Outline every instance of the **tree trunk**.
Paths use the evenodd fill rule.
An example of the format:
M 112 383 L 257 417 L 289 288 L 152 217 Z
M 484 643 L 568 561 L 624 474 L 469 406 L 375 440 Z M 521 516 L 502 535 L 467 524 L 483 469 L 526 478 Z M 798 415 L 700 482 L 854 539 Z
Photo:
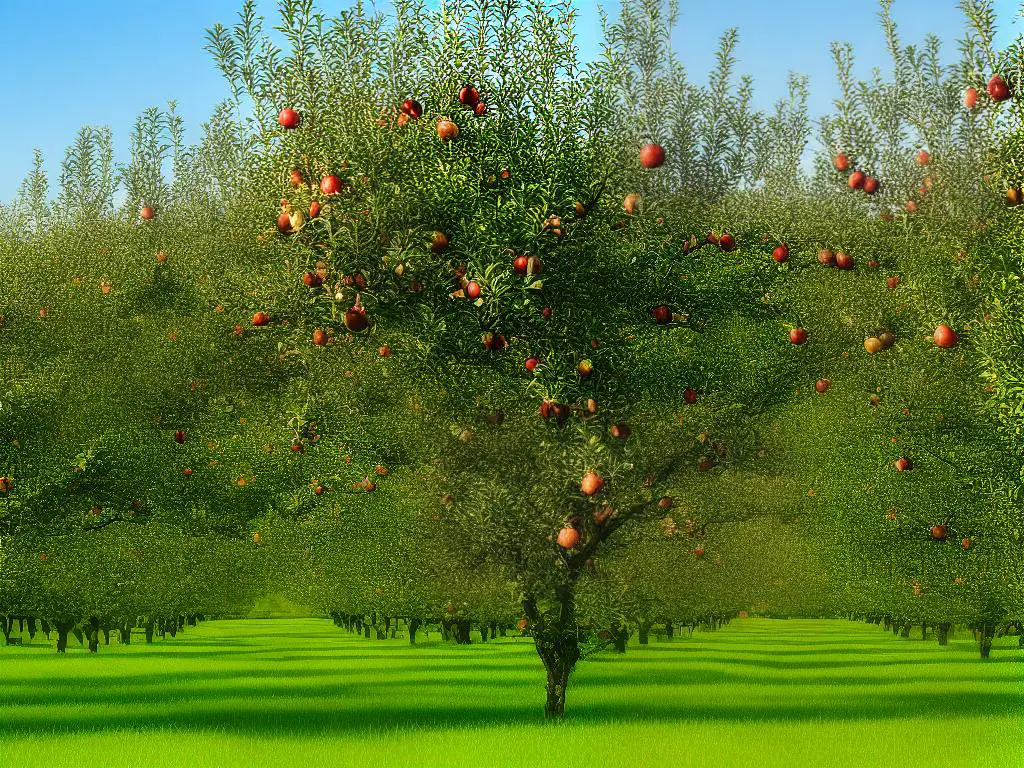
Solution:
M 194 614 L 190 614 L 187 618 L 187 622 L 189 626 L 195 627 L 197 624 L 197 618 Z
M 58 653 L 66 653 L 68 642 L 68 636 L 69 632 L 72 627 L 72 624 L 68 622 L 56 622 L 55 625 L 58 635 L 56 648 Z
M 524 612 L 534 627 L 535 646 L 546 671 L 546 690 L 545 715 L 547 719 L 564 720 L 567 686 L 570 674 L 580 657 L 574 598 L 574 581 L 555 589 L 559 606 L 558 613 L 541 615 L 533 598 L 528 598 L 523 601 Z
M 89 652 L 94 653 L 98 652 L 100 627 L 99 619 L 94 616 L 89 618 L 87 626 L 87 632 Z
M 921 640 L 926 640 L 927 634 L 927 630 L 928 626 L 926 622 L 922 622 L 921 627 Z
M 28 622 L 28 629 L 30 640 L 33 640 L 37 631 L 37 619 L 34 617 L 28 617 L 27 624 Z
M 643 622 L 639 625 L 638 632 L 638 643 L 642 645 L 649 645 L 649 637 L 650 623 Z
M 470 637 L 471 624 L 468 619 L 463 619 L 456 622 L 456 640 L 457 644 L 463 644 L 467 645 L 472 643 L 471 636 Z
M 666 636 L 669 641 L 674 637 L 674 627 L 672 621 L 666 621 L 665 626 Z
M 980 659 L 989 659 L 995 631 L 995 622 L 984 622 L 981 626 L 979 643 Z
M 481 637 L 481 642 L 487 642 L 489 632 L 489 628 L 486 622 L 481 622 L 479 626 L 479 630 Z
M 941 646 L 947 646 L 949 637 L 950 623 L 946 622 L 940 622 L 937 626 L 937 634 L 938 644 Z
M 907 623 L 903 624 L 900 632 L 900 637 L 905 638 L 909 638 L 910 631 L 911 625 L 908 621 Z
M 490 631 L 490 639 L 497 639 L 497 622 L 492 621 L 489 625 Z
M 153 619 L 148 619 L 145 625 L 145 640 L 146 644 L 152 644 L 154 641 L 154 629 L 155 623 Z
M 416 634 L 422 622 L 420 618 L 410 618 L 407 623 L 410 643 L 413 646 L 416 642 Z
M 41 629 L 46 637 L 48 641 L 51 633 L 52 629 L 49 623 L 46 619 L 40 619 L 40 625 Z
M 108 646 L 110 645 L 110 637 L 111 629 L 109 625 L 105 625 L 101 628 L 104 635 L 104 644 Z
M 617 622 L 613 622 L 610 629 L 613 637 L 614 648 L 617 653 L 625 653 L 629 635 L 628 631 L 620 626 Z
M 363 626 L 363 632 L 365 639 L 370 639 L 371 629 L 370 624 L 364 621 Z
M 130 645 L 131 641 L 132 628 L 129 622 L 125 621 L 119 629 L 120 643 L 123 645 Z
M 5 645 L 10 645 L 11 636 L 13 628 L 13 620 L 6 615 L 0 615 L 0 630 L 3 633 L 5 641 Z

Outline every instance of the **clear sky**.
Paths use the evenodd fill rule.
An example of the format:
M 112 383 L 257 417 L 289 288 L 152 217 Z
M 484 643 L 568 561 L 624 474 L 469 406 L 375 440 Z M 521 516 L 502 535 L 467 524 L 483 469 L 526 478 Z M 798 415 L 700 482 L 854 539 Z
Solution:
M 56 180 L 64 150 L 82 124 L 110 125 L 113 129 L 118 159 L 126 158 L 129 131 L 136 115 L 145 108 L 175 99 L 189 127 L 189 140 L 196 140 L 199 126 L 228 89 L 204 49 L 204 30 L 217 22 L 233 24 L 242 0 L 171 0 L 152 2 L 133 0 L 50 0 L 41 13 L 39 4 L 0 0 L 0 69 L 6 74 L 7 118 L 0 122 L 0 200 L 10 199 L 29 168 L 34 147 L 44 151 L 52 182 Z M 811 76 L 812 114 L 825 112 L 836 92 L 829 45 L 833 39 L 854 42 L 861 75 L 875 65 L 888 66 L 874 0 L 681 0 L 681 20 L 674 34 L 674 46 L 693 80 L 704 83 L 721 32 L 732 25 L 740 28 L 739 70 L 754 75 L 758 106 L 768 108 L 784 90 L 788 71 L 797 71 Z M 919 42 L 928 31 L 943 39 L 946 59 L 954 61 L 963 27 L 957 0 L 896 0 L 893 12 L 905 43 Z M 579 9 L 581 53 L 593 57 L 599 35 L 598 4 L 575 0 Z M 1002 22 L 1002 43 L 1018 32 L 1016 0 L 994 0 Z M 317 0 L 320 8 L 330 13 L 350 5 L 352 0 Z M 269 20 L 276 15 L 274 0 L 260 0 L 258 7 Z M 620 0 L 605 0 L 601 4 L 614 15 Z

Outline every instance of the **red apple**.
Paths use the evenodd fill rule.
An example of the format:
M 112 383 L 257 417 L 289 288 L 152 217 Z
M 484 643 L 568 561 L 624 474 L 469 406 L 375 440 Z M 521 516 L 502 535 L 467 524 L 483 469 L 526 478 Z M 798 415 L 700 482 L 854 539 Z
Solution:
M 853 258 L 844 252 L 840 251 L 835 253 L 835 266 L 841 270 L 852 270 L 855 266 L 855 262 Z
M 251 324 L 255 327 L 260 327 L 268 325 L 270 321 L 270 317 L 268 313 L 264 311 L 258 311 L 251 317 Z
M 930 154 L 925 150 L 920 150 L 916 157 L 916 163 L 923 166 L 929 164 L 930 160 Z
M 321 205 L 318 201 L 314 200 L 310 204 L 309 215 L 311 219 L 317 217 L 321 211 Z
M 624 440 L 628 439 L 631 435 L 631 428 L 625 424 L 620 423 L 618 424 L 613 424 L 610 428 L 610 432 L 611 436 L 617 439 Z
M 950 326 L 941 323 L 935 330 L 933 336 L 934 342 L 939 348 L 946 349 L 950 349 L 956 347 L 958 342 L 958 335 Z
M 400 111 L 413 119 L 419 119 L 422 115 L 423 109 L 421 104 L 416 100 L 409 98 L 404 101 Z
M 819 264 L 823 266 L 833 266 L 835 262 L 835 254 L 831 249 L 826 248 L 819 250 L 818 257 Z
M 320 183 L 320 189 L 323 194 L 330 196 L 338 194 L 340 192 L 342 185 L 341 179 L 335 175 L 329 175 L 324 177 Z
M 155 211 L 153 207 L 146 206 L 148 207 L 143 207 L 140 211 L 140 217 L 144 220 L 152 220 L 155 216 Z
M 357 303 L 357 304 L 347 310 L 344 317 L 344 323 L 347 329 L 354 333 L 362 332 L 367 329 L 369 324 L 365 309 Z
M 863 188 L 866 175 L 862 170 L 855 170 L 848 178 L 848 185 L 851 190 L 859 190 Z
M 931 527 L 931 535 L 934 540 L 941 541 L 946 541 L 948 533 L 948 526 L 944 524 L 938 524 Z
M 890 276 L 886 281 L 886 285 L 889 290 L 893 290 L 899 285 L 901 281 L 898 276 Z
M 536 357 L 530 357 L 525 360 L 524 366 L 528 372 L 534 373 L 540 363 L 540 360 Z
M 324 330 L 320 329 L 316 329 L 313 333 L 312 338 L 312 343 L 317 346 L 323 346 L 327 344 L 328 336 Z
M 466 284 L 465 290 L 467 297 L 471 299 L 479 298 L 481 294 L 481 289 L 479 284 L 473 281 L 471 281 Z
M 482 116 L 487 112 L 487 106 L 482 100 L 473 107 L 473 111 L 476 116 Z
M 964 96 L 964 104 L 968 109 L 972 109 L 976 106 L 979 94 L 976 88 L 972 87 L 968 87 L 965 91 Z
M 652 315 L 656 324 L 669 324 L 672 320 L 672 310 L 666 305 L 662 304 L 652 308 Z
M 278 121 L 280 125 L 286 129 L 294 129 L 298 127 L 301 121 L 301 116 L 294 108 L 284 108 L 279 114 Z
M 994 74 L 990 79 L 987 86 L 987 90 L 993 101 L 998 102 L 1004 101 L 1010 98 L 1010 91 L 1009 87 L 1003 78 L 998 74 Z
M 479 93 L 476 88 L 470 85 L 465 85 L 460 90 L 458 96 L 460 103 L 471 108 L 475 107 L 479 103 L 480 99 Z
M 177 444 L 182 444 L 185 442 L 186 434 L 184 430 L 177 430 L 174 435 L 174 439 Z
M 721 250 L 725 252 L 730 252 L 736 249 L 736 243 L 734 237 L 728 233 L 723 233 L 719 236 L 718 243 Z
M 818 393 L 822 394 L 826 392 L 830 389 L 832 382 L 828 379 L 824 378 L 822 379 L 818 379 L 815 384 L 815 388 Z
M 290 184 L 294 187 L 298 187 L 302 185 L 304 181 L 302 174 L 300 170 L 296 168 L 291 170 L 289 177 Z
M 523 255 L 517 255 L 513 262 L 513 271 L 518 275 L 523 276 L 527 275 L 529 261 L 527 256 Z
M 433 234 L 430 247 L 432 253 L 439 254 L 446 250 L 449 244 L 449 239 L 445 233 L 438 231 Z
M 459 129 L 456 123 L 447 118 L 443 118 L 437 122 L 437 134 L 442 141 L 449 141 L 458 137 L 459 133 Z
M 897 471 L 902 472 L 909 471 L 913 469 L 913 465 L 910 459 L 905 457 L 900 457 L 894 461 L 894 465 Z
M 698 393 L 693 389 L 689 387 L 684 389 L 683 396 L 684 402 L 691 405 L 696 403 L 698 399 Z
M 864 180 L 862 189 L 867 195 L 874 195 L 880 189 L 880 183 L 875 177 L 867 176 Z
M 970 538 L 964 537 L 961 542 L 962 549 L 967 550 L 971 547 L 972 543 Z
M 807 342 L 808 335 L 805 329 L 799 327 L 790 330 L 789 337 L 790 342 L 795 345 L 802 345 Z
M 788 260 L 790 253 L 789 247 L 784 242 L 775 248 L 772 253 L 772 258 L 778 263 L 782 263 Z
M 654 143 L 650 143 L 645 145 L 641 148 L 639 156 L 641 165 L 645 168 L 651 169 L 660 167 L 665 161 L 665 150 L 659 145 Z
M 834 166 L 838 172 L 844 172 L 848 170 L 850 166 L 850 161 L 848 155 L 844 153 L 838 153 L 833 160 Z

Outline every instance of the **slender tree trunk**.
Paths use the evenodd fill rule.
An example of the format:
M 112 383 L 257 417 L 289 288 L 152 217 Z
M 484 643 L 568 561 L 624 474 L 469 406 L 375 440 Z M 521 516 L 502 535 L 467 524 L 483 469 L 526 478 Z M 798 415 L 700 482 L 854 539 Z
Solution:
M 363 631 L 365 639 L 370 639 L 371 628 L 369 623 L 363 622 Z
M 130 645 L 131 641 L 132 628 L 129 621 L 125 621 L 119 629 L 120 641 L 121 645 Z
M 666 621 L 665 624 L 666 637 L 669 640 L 673 639 L 674 635 L 674 627 L 672 621 Z
M 981 625 L 981 629 L 979 643 L 980 659 L 989 659 L 995 633 L 995 622 L 986 621 Z
M 154 641 L 154 630 L 155 624 L 154 619 L 148 618 L 145 624 L 145 640 L 146 644 L 152 644 Z
M 471 628 L 471 622 L 467 619 L 463 619 L 456 622 L 457 643 L 467 645 L 472 643 L 470 634 Z
M 489 625 L 490 631 L 490 639 L 497 639 L 497 622 L 492 621 Z
M 57 622 L 55 626 L 57 630 L 57 644 L 56 649 L 58 653 L 66 653 L 68 642 L 68 635 L 72 624 L 64 622 Z
M 10 645 L 13 626 L 13 620 L 6 615 L 0 615 L 0 630 L 3 633 L 5 641 L 5 645 Z
M 649 645 L 649 639 L 650 623 L 646 622 L 642 622 L 639 626 L 638 631 L 638 643 L 642 645 Z
M 410 618 L 407 623 L 410 644 L 413 645 L 416 643 L 416 634 L 422 622 L 420 618 Z
M 110 645 L 110 637 L 111 629 L 109 624 L 103 624 L 102 630 L 104 637 L 104 644 L 108 646 Z
M 481 622 L 479 626 L 479 630 L 481 637 L 481 642 L 487 642 L 489 632 L 489 628 L 486 622 Z
M 922 621 L 921 628 L 921 640 L 926 640 L 928 624 Z
M 100 627 L 99 619 L 97 617 L 93 616 L 89 618 L 87 625 L 87 632 L 89 652 L 94 653 L 98 652 Z
M 28 629 L 30 641 L 33 640 L 37 631 L 37 621 L 36 617 L 28 617 L 27 621 L 28 625 Z
M 40 619 L 40 627 L 49 642 L 50 635 L 52 631 L 51 625 L 49 623 L 46 619 Z
M 627 645 L 629 634 L 627 630 L 619 625 L 618 622 L 613 622 L 610 629 L 613 637 L 614 648 L 617 653 L 625 653 Z
M 947 646 L 949 637 L 950 623 L 948 622 L 940 622 L 937 626 L 937 634 L 938 644 L 941 646 Z

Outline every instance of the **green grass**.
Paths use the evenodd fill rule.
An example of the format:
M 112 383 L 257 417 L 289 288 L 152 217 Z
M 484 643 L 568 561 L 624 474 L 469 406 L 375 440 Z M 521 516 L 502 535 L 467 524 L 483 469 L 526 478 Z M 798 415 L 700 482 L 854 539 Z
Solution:
M 929 641 L 899 639 L 874 626 L 837 621 L 738 620 L 719 632 L 631 647 L 626 655 L 603 654 L 580 665 L 569 690 L 569 722 L 557 727 L 542 722 L 543 676 L 528 639 L 513 639 L 461 647 L 438 644 L 436 635 L 414 649 L 403 640 L 359 640 L 318 619 L 213 621 L 148 647 L 110 645 L 93 657 L 73 644 L 65 658 L 42 645 L 0 649 L 0 765 L 21 768 L 62 766 L 231 768 L 235 766 L 416 766 L 522 767 L 719 766 L 866 768 L 870 766 L 1024 766 L 1024 654 L 1013 639 L 999 642 L 989 663 L 982 662 L 965 632 L 944 649 Z

